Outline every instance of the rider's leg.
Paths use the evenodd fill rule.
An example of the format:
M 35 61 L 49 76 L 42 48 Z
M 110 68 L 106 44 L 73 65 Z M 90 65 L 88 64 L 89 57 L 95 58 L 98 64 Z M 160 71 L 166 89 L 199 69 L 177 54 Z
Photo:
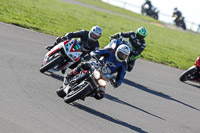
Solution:
M 84 62 L 80 64 L 68 74 L 64 76 L 64 83 L 69 83 L 67 81 L 69 80 L 79 73 L 80 73 L 81 69 L 86 70 L 90 69 L 90 65 L 91 64 L 87 63 Z
M 130 72 L 131 72 L 134 66 L 136 58 L 135 60 L 129 61 L 127 63 L 127 71 Z

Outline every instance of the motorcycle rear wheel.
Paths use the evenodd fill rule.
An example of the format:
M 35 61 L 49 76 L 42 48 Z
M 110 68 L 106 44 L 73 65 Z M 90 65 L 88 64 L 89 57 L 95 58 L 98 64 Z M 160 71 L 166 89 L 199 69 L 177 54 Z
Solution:
M 196 70 L 196 66 L 192 66 L 191 68 L 183 72 L 180 77 L 179 80 L 183 82 L 189 80 L 190 76 L 194 74 Z
M 157 20 L 158 20 L 158 15 L 156 14 L 152 16 L 154 17 L 153 18 Z
M 182 22 L 182 27 L 185 31 L 186 30 L 186 26 L 184 22 Z
M 51 68 L 55 66 L 55 65 L 60 63 L 62 61 L 62 57 L 60 56 L 55 57 L 52 61 L 51 59 L 51 61 L 44 65 L 40 68 L 40 72 L 43 73 L 47 71 Z
M 74 90 L 71 90 L 70 93 L 67 94 L 64 98 L 65 103 L 69 103 L 67 104 L 74 102 L 74 101 L 86 96 L 86 95 L 90 89 L 90 86 L 87 84 L 80 87 L 78 87 L 76 88 L 75 86 Z

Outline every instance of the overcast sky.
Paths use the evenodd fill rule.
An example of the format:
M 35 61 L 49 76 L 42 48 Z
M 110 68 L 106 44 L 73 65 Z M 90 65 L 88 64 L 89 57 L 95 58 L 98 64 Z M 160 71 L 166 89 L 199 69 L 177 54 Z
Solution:
M 191 28 L 196 31 L 197 29 L 197 24 L 200 24 L 200 0 L 151 0 L 152 4 L 160 10 L 159 19 L 160 20 L 169 23 L 173 23 L 173 21 L 171 17 L 173 12 L 173 10 L 176 6 L 182 13 L 182 14 L 185 18 L 187 28 Z M 124 7 L 137 13 L 140 13 L 141 9 L 141 5 L 146 1 L 144 0 L 102 0 L 102 1 L 111 3 L 115 5 L 117 5 L 121 7 Z M 192 27 L 191 22 L 195 23 Z

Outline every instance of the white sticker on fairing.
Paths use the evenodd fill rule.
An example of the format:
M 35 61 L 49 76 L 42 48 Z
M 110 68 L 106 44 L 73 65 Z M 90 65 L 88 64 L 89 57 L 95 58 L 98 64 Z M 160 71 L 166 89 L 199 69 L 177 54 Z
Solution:
M 115 67 L 117 66 L 113 63 L 109 61 L 106 61 L 107 64 L 111 67 Z

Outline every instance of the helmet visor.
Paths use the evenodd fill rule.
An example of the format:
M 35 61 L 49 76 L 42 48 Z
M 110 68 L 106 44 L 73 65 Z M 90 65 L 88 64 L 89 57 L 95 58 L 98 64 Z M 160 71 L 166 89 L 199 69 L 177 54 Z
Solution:
M 91 38 L 95 40 L 97 40 L 101 37 L 97 35 L 92 32 L 91 31 L 90 36 Z
M 136 35 L 137 40 L 138 39 L 143 39 L 146 38 L 138 33 Z
M 120 51 L 117 52 L 117 57 L 121 60 L 125 60 L 127 57 L 128 56 Z

